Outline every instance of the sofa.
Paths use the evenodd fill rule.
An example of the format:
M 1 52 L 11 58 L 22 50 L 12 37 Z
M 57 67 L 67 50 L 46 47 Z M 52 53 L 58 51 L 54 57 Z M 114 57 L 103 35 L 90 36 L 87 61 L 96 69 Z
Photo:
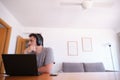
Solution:
M 105 72 L 110 70 L 105 70 L 104 66 L 102 62 L 92 63 L 73 63 L 67 62 L 63 62 L 62 65 L 62 71 L 60 72 Z

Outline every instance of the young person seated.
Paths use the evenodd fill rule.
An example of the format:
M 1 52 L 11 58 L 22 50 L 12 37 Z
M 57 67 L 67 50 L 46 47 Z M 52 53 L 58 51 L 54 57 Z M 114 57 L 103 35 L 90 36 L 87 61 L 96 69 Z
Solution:
M 36 54 L 37 60 L 38 72 L 41 73 L 50 73 L 54 62 L 53 54 L 51 53 L 47 53 L 44 48 L 43 45 L 43 38 L 41 34 L 39 34 L 31 33 L 29 36 L 28 48 L 25 49 L 24 53 L 27 54 Z

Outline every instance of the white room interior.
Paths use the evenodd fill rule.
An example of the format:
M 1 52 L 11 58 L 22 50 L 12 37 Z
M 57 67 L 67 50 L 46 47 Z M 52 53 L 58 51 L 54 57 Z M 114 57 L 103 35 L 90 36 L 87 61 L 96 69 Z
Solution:
M 114 0 L 114 5 L 110 6 L 104 6 L 92 7 L 88 9 L 83 9 L 82 7 L 78 6 L 73 6 L 60 5 L 60 2 L 62 2 L 62 0 L 58 1 L 54 0 L 49 1 L 47 0 L 36 0 L 36 2 L 33 0 L 30 1 L 26 0 L 21 0 L 17 1 L 13 0 L 0 0 L 0 18 L 1 18 L 9 24 L 12 28 L 12 32 L 10 40 L 9 53 L 15 53 L 16 41 L 17 36 L 20 35 L 24 37 L 25 38 L 27 38 L 28 34 L 31 33 L 40 33 L 43 35 L 44 39 L 44 47 L 50 47 L 52 48 L 56 64 L 54 64 L 54 67 L 53 72 L 57 72 L 61 70 L 61 66 L 62 62 L 103 62 L 105 67 L 105 69 L 113 69 L 112 61 L 110 55 L 112 51 L 114 65 L 116 70 L 120 70 L 120 59 L 119 48 L 120 36 L 119 38 L 120 30 L 120 24 L 119 22 L 120 18 L 119 14 L 120 12 L 119 7 L 120 1 L 118 0 Z M 67 41 L 76 41 L 78 44 L 78 55 L 76 56 L 69 56 L 68 53 Z M 84 52 L 82 49 L 82 37 L 88 37 L 92 38 L 92 51 Z M 109 43 L 111 46 L 111 52 L 109 47 Z M 100 2 L 99 0 L 95 0 L 96 2 Z M 75 2 L 73 1 L 71 0 L 71 2 Z M 68 0 L 66 0 L 67 3 Z M 78 2 L 78 0 L 75 1 Z

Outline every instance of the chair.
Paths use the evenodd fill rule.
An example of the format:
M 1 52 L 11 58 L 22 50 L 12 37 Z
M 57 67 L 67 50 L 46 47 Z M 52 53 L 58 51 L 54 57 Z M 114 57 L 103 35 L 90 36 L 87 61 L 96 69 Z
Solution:
M 103 63 L 83 63 L 84 65 L 85 72 L 105 72 L 105 67 L 104 69 Z
M 65 72 L 84 72 L 84 68 L 82 63 L 69 63 L 63 62 L 62 67 L 62 71 Z

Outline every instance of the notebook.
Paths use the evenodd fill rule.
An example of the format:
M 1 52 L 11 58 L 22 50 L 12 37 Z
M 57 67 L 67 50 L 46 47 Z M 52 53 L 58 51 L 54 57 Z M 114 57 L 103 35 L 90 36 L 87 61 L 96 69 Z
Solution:
M 12 76 L 37 76 L 38 74 L 37 66 L 36 55 L 34 54 L 2 54 L 2 57 L 5 69 L 6 74 Z

